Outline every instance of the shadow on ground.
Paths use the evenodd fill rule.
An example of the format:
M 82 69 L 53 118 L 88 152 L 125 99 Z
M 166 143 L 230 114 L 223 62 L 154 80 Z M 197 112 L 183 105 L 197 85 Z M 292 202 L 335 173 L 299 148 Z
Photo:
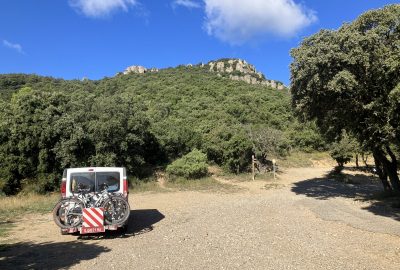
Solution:
M 376 167 L 372 166 L 358 166 L 360 167 L 353 166 L 350 166 L 346 167 L 346 170 L 352 171 L 356 171 L 360 172 L 361 171 L 367 173 L 372 173 L 374 172 L 374 168 Z
M 306 195 L 306 196 L 321 200 L 326 200 L 331 198 L 340 197 L 370 202 L 369 206 L 362 209 L 372 212 L 377 215 L 393 218 L 394 219 L 400 221 L 400 207 L 399 209 L 400 198 L 398 195 L 386 194 L 383 191 L 380 181 L 377 177 L 363 174 L 350 174 L 342 173 L 338 176 L 333 170 L 324 177 L 304 180 L 294 184 L 291 190 L 297 194 Z
M 105 233 L 97 234 L 79 235 L 78 239 L 87 240 L 109 239 L 120 238 L 126 238 L 145 233 L 149 232 L 153 230 L 153 225 L 165 218 L 165 216 L 156 209 L 142 209 L 138 210 L 131 210 L 128 223 L 126 230 L 120 229 L 116 231 L 106 231 Z
M 0 245 L 0 269 L 4 270 L 7 269 L 65 269 L 77 264 L 82 261 L 94 259 L 103 253 L 111 251 L 110 249 L 93 244 L 76 241 L 64 242 L 59 243 L 49 242 L 39 243 L 23 242 L 12 244 Z
M 165 216 L 156 209 L 143 209 L 139 210 L 132 210 L 131 213 L 129 221 L 129 225 L 127 229 L 127 234 L 138 235 L 136 234 L 141 234 L 152 231 L 153 229 L 153 225 L 165 218 Z

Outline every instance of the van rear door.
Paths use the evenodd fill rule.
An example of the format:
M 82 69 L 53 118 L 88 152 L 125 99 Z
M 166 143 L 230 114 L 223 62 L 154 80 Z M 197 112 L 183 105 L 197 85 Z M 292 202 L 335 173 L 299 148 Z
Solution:
M 123 194 L 124 192 L 124 173 L 125 169 L 120 167 L 95 167 L 93 168 L 72 168 L 67 170 L 67 189 L 66 196 L 69 197 L 78 192 L 78 189 L 84 189 L 88 192 L 101 192 L 105 183 L 108 188 L 108 192 L 120 193 Z

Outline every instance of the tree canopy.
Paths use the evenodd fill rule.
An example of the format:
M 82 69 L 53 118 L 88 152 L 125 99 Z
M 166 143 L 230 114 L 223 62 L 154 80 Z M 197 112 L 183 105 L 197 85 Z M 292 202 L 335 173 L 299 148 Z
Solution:
M 399 134 L 400 60 L 400 5 L 396 4 L 376 10 L 372 10 L 363 14 L 352 23 L 345 24 L 337 30 L 323 30 L 305 39 L 298 48 L 292 50 L 293 61 L 291 65 L 292 95 L 292 105 L 299 118 L 311 120 L 315 119 L 318 127 L 327 138 L 332 141 L 341 139 L 342 130 L 345 130 L 358 140 L 363 147 L 373 152 L 378 166 L 390 177 L 392 188 L 400 190 L 400 185 L 397 173 L 397 159 L 393 151 L 393 146 L 399 146 Z M 382 181 L 386 178 L 384 174 L 380 174 Z

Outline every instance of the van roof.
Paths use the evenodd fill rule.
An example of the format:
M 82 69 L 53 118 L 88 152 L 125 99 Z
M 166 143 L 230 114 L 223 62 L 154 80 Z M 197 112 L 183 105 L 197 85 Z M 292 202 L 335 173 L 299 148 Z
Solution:
M 77 170 L 81 169 L 84 170 L 94 169 L 95 170 L 100 169 L 104 170 L 102 169 L 124 169 L 124 167 L 80 167 L 76 168 L 67 168 L 68 170 L 71 169 Z
M 124 167 L 81 167 L 77 168 L 68 168 L 64 169 L 63 175 L 63 179 L 67 177 L 67 171 L 69 171 L 69 170 L 78 172 L 81 171 L 94 171 L 92 172 L 101 171 L 105 171 L 118 170 L 122 170 L 123 174 L 123 177 L 127 178 L 126 177 L 126 168 Z

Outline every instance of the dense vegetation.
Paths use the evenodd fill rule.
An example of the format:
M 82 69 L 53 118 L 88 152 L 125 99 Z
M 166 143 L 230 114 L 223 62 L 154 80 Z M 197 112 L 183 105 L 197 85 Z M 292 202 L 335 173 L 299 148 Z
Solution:
M 165 165 L 195 149 L 205 153 L 209 162 L 215 163 L 233 172 L 247 171 L 253 152 L 262 160 L 286 154 L 293 148 L 308 150 L 322 148 L 324 144 L 312 123 L 302 125 L 296 121 L 290 109 L 290 96 L 287 91 L 279 91 L 265 86 L 253 85 L 221 78 L 199 66 L 164 69 L 155 73 L 119 75 L 97 81 L 83 80 L 66 80 L 22 74 L 0 75 L 0 150 L 0 189 L 7 194 L 14 194 L 27 185 L 40 192 L 53 190 L 58 184 L 60 174 L 65 167 L 88 166 L 126 166 L 131 174 L 142 177 L 155 165 Z
M 190 152 L 182 157 L 176 160 L 166 167 L 166 171 L 171 179 L 178 177 L 182 177 L 188 179 L 198 179 L 206 176 L 208 172 L 207 158 L 205 154 L 198 150 L 195 149 Z
M 294 60 L 291 66 L 292 80 L 293 106 L 298 116 L 308 120 L 316 120 L 317 125 L 324 135 L 330 141 L 337 141 L 335 155 L 341 158 L 340 162 L 344 163 L 349 158 L 344 154 L 345 150 L 341 141 L 349 139 L 346 134 L 355 139 L 364 151 L 369 151 L 373 153 L 377 170 L 385 190 L 395 190 L 400 191 L 400 183 L 397 170 L 398 168 L 400 137 L 400 5 L 396 4 L 376 10 L 369 11 L 362 15 L 351 24 L 344 24 L 339 30 L 324 30 L 304 40 L 299 47 L 291 51 Z

